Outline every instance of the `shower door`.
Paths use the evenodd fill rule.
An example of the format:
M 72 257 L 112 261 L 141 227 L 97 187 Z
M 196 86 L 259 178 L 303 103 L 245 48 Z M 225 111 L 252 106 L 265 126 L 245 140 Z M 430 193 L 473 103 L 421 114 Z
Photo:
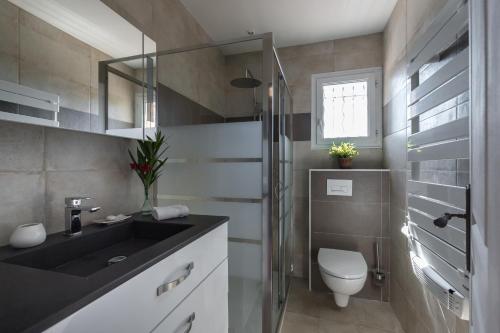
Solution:
M 274 113 L 273 176 L 273 183 L 274 187 L 273 200 L 273 289 L 273 331 L 277 331 L 285 302 L 293 266 L 292 259 L 292 211 L 293 206 L 292 199 L 292 100 L 283 75 L 279 70 L 276 79 L 277 85 Z

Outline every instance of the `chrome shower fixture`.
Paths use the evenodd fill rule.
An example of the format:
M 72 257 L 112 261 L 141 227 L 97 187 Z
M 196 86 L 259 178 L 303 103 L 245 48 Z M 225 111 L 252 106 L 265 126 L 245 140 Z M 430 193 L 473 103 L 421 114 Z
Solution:
M 245 89 L 252 88 L 256 88 L 258 87 L 263 83 L 259 80 L 255 79 L 253 75 L 249 69 L 245 67 L 245 77 L 237 78 L 234 79 L 230 82 L 232 86 L 239 88 L 243 88 Z

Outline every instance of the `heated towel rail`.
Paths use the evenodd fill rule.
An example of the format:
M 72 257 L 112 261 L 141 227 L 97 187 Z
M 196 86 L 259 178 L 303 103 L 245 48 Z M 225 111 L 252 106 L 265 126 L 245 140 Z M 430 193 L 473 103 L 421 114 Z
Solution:
M 467 200 L 469 145 L 469 59 L 468 36 L 468 7 L 465 1 L 450 0 L 433 22 L 416 40 L 409 52 L 409 63 L 407 67 L 407 76 L 411 89 L 408 95 L 407 118 L 409 127 L 407 159 L 411 174 L 407 180 L 408 233 L 413 270 L 418 279 L 432 292 L 443 305 L 463 319 L 469 319 L 469 263 L 468 220 L 463 218 L 467 216 Z M 459 216 L 444 215 L 445 213 L 454 214 Z
M 0 120 L 13 121 L 48 126 L 59 127 L 58 115 L 59 111 L 59 96 L 54 94 L 49 93 L 11 82 L 0 80 L 0 100 L 15 105 L 17 110 L 16 113 L 12 112 L 8 112 L 4 109 L 0 108 Z M 19 106 L 27 107 L 30 112 L 23 113 L 19 111 Z M 46 117 L 38 117 L 36 115 L 41 113 L 48 114 Z

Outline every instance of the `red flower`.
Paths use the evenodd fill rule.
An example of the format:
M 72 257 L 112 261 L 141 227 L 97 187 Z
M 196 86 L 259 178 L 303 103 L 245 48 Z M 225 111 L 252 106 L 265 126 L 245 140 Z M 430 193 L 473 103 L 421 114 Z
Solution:
M 138 167 L 140 171 L 144 174 L 146 174 L 150 171 L 152 170 L 152 166 L 151 166 L 147 164 L 140 164 Z
M 138 167 L 137 163 L 133 162 L 135 163 L 130 163 L 130 167 L 132 170 L 136 170 Z

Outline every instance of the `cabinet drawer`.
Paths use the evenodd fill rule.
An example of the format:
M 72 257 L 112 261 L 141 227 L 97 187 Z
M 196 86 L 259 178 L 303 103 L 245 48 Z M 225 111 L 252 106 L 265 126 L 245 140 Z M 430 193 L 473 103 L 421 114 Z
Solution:
M 130 333 L 150 332 L 169 313 L 216 267 L 227 258 L 227 224 L 224 224 L 129 280 L 70 316 L 46 331 L 46 333 L 89 333 L 107 333 L 111 332 Z
M 160 323 L 152 333 L 228 333 L 228 269 L 227 260 L 226 260 L 199 286 L 170 314 Z

